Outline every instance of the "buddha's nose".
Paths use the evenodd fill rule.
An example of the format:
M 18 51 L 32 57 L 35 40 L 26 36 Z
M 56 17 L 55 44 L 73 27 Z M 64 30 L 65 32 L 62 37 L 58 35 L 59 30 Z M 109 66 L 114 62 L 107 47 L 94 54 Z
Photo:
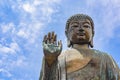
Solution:
M 84 30 L 82 26 L 79 26 L 79 31 L 81 32 L 85 31 Z

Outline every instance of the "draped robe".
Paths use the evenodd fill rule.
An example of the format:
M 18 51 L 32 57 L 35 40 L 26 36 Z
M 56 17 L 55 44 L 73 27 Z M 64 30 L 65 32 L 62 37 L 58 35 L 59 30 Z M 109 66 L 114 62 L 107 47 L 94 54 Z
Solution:
M 59 55 L 58 60 L 56 60 L 53 65 L 49 67 L 44 59 L 43 60 L 42 69 L 41 71 L 39 80 L 120 80 L 119 71 L 120 71 L 117 65 L 111 56 L 106 53 L 93 49 L 73 49 L 74 48 L 64 51 Z

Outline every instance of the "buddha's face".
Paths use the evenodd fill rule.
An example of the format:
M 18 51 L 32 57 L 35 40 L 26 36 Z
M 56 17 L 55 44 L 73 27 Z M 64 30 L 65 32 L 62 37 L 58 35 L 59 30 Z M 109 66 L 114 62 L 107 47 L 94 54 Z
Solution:
M 91 22 L 87 19 L 85 20 L 71 21 L 69 25 L 68 33 L 68 37 L 70 41 L 74 44 L 88 44 L 91 40 L 93 38 L 92 33 L 92 27 Z

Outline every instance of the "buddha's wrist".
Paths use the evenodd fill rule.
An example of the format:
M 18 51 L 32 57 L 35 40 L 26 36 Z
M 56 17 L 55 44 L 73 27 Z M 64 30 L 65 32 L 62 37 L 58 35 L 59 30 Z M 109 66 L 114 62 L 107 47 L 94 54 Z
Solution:
M 48 66 L 50 66 L 54 64 L 57 60 L 57 57 L 53 56 L 45 56 L 45 61 L 47 62 Z

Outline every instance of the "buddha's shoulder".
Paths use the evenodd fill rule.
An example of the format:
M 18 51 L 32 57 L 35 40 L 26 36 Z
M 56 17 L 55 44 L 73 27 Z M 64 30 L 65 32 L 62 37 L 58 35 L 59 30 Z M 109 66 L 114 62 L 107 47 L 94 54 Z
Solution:
M 63 51 L 62 50 L 61 56 L 64 55 L 64 56 L 67 55 L 75 53 L 79 53 L 80 52 L 76 49 L 72 48 L 69 48 L 67 49 Z
M 95 49 L 82 49 L 78 50 L 73 48 L 69 48 L 66 50 L 62 51 L 61 55 L 62 53 L 63 55 L 66 54 L 79 53 L 82 51 L 94 53 L 102 55 L 108 55 L 108 53 Z
M 109 56 L 109 54 L 105 52 L 99 50 L 93 49 L 91 49 L 93 52 L 99 55 L 104 56 Z
M 80 52 L 76 49 L 72 48 L 68 48 L 68 49 L 63 51 L 62 54 L 66 54 L 75 53 L 77 52 L 78 53 Z
M 75 54 L 79 54 L 80 52 L 78 50 L 72 48 L 62 51 L 60 55 L 59 54 L 59 58 L 68 56 L 72 55 L 71 56 L 74 54 L 75 56 Z
M 72 56 L 81 54 L 82 53 L 78 50 L 73 48 L 69 48 L 69 49 L 62 51 L 62 54 L 61 52 L 60 57 L 70 56 L 71 55 Z M 93 49 L 87 49 L 89 50 L 84 50 L 87 54 L 87 52 L 91 53 L 96 56 L 102 56 L 100 57 L 107 56 L 111 56 L 107 53 L 99 50 Z

